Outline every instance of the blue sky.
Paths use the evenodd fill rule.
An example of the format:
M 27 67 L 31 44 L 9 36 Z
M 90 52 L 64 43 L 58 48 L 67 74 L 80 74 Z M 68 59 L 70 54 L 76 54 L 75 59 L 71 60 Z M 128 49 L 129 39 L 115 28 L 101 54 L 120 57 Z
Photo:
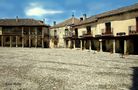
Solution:
M 0 0 L 0 18 L 14 18 L 17 16 L 20 18 L 32 18 L 41 20 L 45 19 L 45 22 L 48 24 L 52 25 L 53 21 L 57 21 L 57 23 L 62 21 L 66 19 L 71 17 L 73 11 L 75 13 L 75 17 L 80 18 L 78 17 L 82 16 L 84 13 L 88 15 L 86 16 L 91 16 L 97 14 L 110 10 L 118 8 L 125 6 L 131 5 L 135 3 L 138 3 L 138 0 Z

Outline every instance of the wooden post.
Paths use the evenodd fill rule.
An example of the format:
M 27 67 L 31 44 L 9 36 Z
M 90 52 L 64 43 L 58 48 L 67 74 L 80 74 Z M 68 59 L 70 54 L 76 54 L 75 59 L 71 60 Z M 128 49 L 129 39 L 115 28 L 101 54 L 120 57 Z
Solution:
M 10 36 L 10 47 L 12 47 L 12 36 Z
M 16 47 L 18 47 L 18 36 L 16 36 Z
M 42 28 L 42 48 L 44 48 L 44 32 Z
M 35 30 L 35 49 L 37 46 L 37 27 Z
M 22 26 L 22 49 L 24 46 L 24 28 Z
M 29 47 L 31 47 L 31 31 L 29 26 Z
M 117 52 L 116 51 L 115 44 L 115 40 L 113 40 L 113 53 Z
M 3 36 L 1 36 L 1 45 L 3 48 Z

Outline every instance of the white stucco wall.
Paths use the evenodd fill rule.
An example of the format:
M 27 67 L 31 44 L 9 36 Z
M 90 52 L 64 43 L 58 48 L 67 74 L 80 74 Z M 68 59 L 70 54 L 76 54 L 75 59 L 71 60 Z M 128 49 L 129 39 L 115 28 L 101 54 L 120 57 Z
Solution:
M 116 36 L 117 33 L 121 32 L 125 32 L 127 36 L 129 34 L 129 30 L 128 27 L 131 26 L 136 26 L 136 19 L 135 18 L 133 19 L 124 20 L 118 21 L 112 21 L 111 23 L 113 30 L 113 34 Z

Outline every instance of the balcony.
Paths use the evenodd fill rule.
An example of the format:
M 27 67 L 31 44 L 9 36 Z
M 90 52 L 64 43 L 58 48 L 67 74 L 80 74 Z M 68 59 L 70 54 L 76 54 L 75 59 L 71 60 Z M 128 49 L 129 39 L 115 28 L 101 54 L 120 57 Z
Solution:
M 102 36 L 113 36 L 113 28 L 111 28 L 111 31 L 107 31 L 106 29 L 102 29 Z
M 83 37 L 92 37 L 93 35 L 93 33 L 91 32 L 83 31 L 82 34 Z
M 138 30 L 136 30 L 136 26 L 131 26 L 127 27 L 129 28 L 129 35 L 134 35 L 138 34 Z

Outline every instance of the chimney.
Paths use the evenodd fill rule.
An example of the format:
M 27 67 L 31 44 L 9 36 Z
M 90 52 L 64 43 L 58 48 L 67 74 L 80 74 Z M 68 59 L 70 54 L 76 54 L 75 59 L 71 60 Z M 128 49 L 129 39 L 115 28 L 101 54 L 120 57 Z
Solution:
M 83 17 L 80 17 L 80 21 L 83 21 Z
M 20 21 L 19 20 L 17 15 L 16 18 L 16 22 Z
M 84 20 L 88 17 L 87 16 L 86 14 L 83 14 L 83 18 Z
M 43 23 L 45 23 L 45 19 L 43 19 Z
M 53 22 L 54 26 L 56 25 L 56 21 Z
M 74 12 L 72 15 L 72 23 L 73 25 L 75 21 L 74 18 Z

